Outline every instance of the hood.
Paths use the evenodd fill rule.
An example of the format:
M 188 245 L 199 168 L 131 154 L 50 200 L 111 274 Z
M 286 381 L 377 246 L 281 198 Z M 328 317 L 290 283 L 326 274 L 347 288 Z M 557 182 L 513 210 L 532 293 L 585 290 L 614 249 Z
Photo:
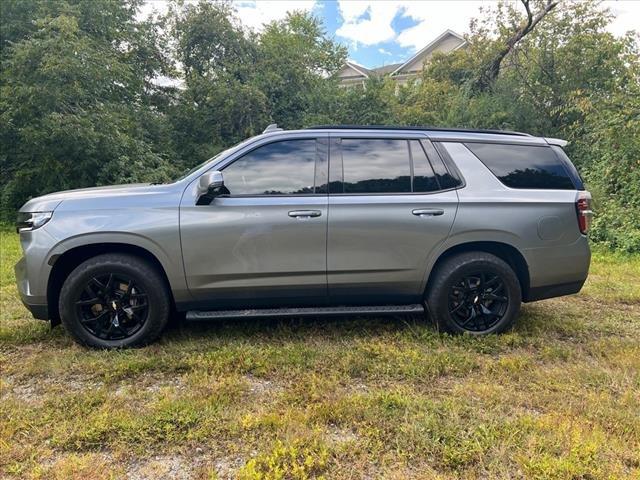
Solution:
M 146 183 L 144 184 L 132 184 L 109 186 L 86 188 L 56 192 L 34 198 L 26 202 L 20 209 L 21 212 L 52 211 L 62 202 L 66 200 L 73 200 L 94 199 L 106 197 L 123 197 L 134 196 L 155 193 L 167 185 L 154 185 Z

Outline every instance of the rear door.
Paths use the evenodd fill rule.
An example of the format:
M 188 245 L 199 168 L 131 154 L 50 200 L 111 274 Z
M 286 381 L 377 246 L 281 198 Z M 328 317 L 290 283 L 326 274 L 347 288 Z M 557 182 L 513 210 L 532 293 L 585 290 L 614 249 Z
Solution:
M 330 302 L 347 304 L 368 303 L 372 304 L 419 301 L 427 263 L 430 253 L 448 237 L 457 210 L 458 198 L 449 173 L 429 141 L 418 135 L 400 136 L 389 134 L 367 135 L 355 134 L 332 134 L 330 141 L 330 169 L 329 219 L 327 241 L 327 270 Z

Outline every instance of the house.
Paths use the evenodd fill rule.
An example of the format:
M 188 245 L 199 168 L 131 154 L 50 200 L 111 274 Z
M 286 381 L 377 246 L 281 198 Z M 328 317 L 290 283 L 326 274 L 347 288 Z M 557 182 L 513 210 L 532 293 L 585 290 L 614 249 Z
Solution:
M 370 69 L 364 67 L 352 61 L 347 61 L 343 67 L 336 74 L 340 80 L 340 85 L 346 87 L 352 86 L 357 87 L 359 86 L 364 87 L 366 80 L 376 76 L 388 76 L 394 80 L 400 85 L 406 84 L 411 79 L 419 75 L 425 64 L 427 64 L 434 53 L 438 52 L 447 53 L 452 52 L 464 46 L 466 42 L 462 36 L 450 30 L 446 30 L 440 35 L 409 59 L 403 63 L 392 64 Z

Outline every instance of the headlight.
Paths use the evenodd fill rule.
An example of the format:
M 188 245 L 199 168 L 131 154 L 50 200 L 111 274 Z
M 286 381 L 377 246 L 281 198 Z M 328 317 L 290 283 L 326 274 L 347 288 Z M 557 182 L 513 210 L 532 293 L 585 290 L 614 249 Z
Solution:
M 39 228 L 45 224 L 51 219 L 53 212 L 19 212 L 16 223 L 16 232 L 25 231 L 30 231 Z

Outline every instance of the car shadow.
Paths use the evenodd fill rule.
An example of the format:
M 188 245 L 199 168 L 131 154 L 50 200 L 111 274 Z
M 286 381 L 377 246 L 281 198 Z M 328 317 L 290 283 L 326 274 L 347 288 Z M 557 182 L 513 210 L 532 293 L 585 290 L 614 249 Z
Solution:
M 412 333 L 418 335 L 437 333 L 431 322 L 420 315 L 358 316 L 351 316 L 337 316 L 271 317 L 231 319 L 217 319 L 202 321 L 191 321 L 178 317 L 171 320 L 163 338 L 172 342 L 200 337 L 219 337 L 228 340 L 246 339 L 289 340 L 313 337 L 343 339 L 382 337 L 391 334 L 401 334 Z

